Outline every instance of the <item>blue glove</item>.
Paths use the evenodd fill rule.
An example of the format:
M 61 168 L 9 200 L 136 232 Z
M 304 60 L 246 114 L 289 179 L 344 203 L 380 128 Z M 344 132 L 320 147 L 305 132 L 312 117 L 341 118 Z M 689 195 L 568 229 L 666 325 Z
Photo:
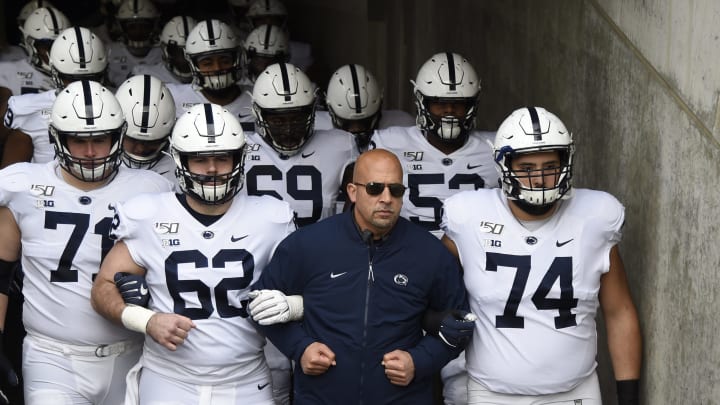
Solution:
M 148 303 L 150 297 L 145 277 L 140 275 L 123 272 L 119 272 L 114 275 L 114 282 L 125 303 L 143 307 L 147 307 Z
M 19 379 L 6 355 L 5 355 L 3 347 L 3 332 L 4 331 L 0 330 L 0 378 L 4 379 L 9 385 L 14 387 L 19 384 Z M 7 405 L 9 404 L 9 400 L 1 389 L 0 391 L 0 404 Z
M 471 340 L 475 326 L 474 322 L 478 319 L 474 314 L 461 310 L 447 310 L 443 312 L 428 311 L 425 316 L 423 322 L 423 326 L 427 333 L 438 337 L 448 346 L 452 348 L 464 348 Z

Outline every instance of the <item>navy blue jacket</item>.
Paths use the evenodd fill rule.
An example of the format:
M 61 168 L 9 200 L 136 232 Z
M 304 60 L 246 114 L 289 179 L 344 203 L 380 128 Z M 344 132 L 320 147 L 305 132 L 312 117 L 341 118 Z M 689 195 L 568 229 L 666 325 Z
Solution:
M 444 345 L 437 337 L 423 335 L 421 323 L 424 312 L 429 309 L 440 311 L 450 308 L 467 309 L 466 295 L 457 261 L 437 239 L 424 229 L 400 217 L 391 233 L 382 242 L 367 244 L 362 238 L 349 211 L 297 230 L 280 243 L 273 257 L 252 289 L 278 289 L 289 295 L 302 295 L 304 299 L 304 320 L 299 322 L 258 327 L 281 351 L 296 362 L 294 382 L 294 400 L 296 405 L 311 404 L 432 404 L 431 376 L 460 353 Z M 415 377 L 407 387 L 393 385 L 386 376 L 381 362 L 383 355 L 397 349 L 411 353 L 415 367 Z M 335 353 L 337 364 L 320 376 L 304 375 L 299 361 L 307 346 L 316 341 L 326 344 Z

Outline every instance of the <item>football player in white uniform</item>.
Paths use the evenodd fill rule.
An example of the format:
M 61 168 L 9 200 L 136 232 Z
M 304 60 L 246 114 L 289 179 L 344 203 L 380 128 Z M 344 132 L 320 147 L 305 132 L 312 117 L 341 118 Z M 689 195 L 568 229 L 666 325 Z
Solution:
M 253 90 L 253 113 L 256 117 L 257 132 L 249 134 L 248 159 L 246 166 L 246 192 L 251 195 L 270 195 L 289 202 L 297 214 L 297 224 L 302 226 L 314 223 L 333 214 L 344 168 L 358 156 L 357 151 L 351 134 L 340 130 L 313 130 L 316 97 L 315 87 L 303 71 L 290 64 L 272 64 L 257 78 Z
M 241 126 L 231 113 L 216 104 L 195 105 L 178 120 L 172 134 L 170 149 L 178 167 L 177 174 L 183 194 L 167 193 L 139 196 L 117 206 L 113 234 L 119 241 L 106 257 L 94 286 L 92 298 L 95 308 L 109 319 L 147 335 L 141 361 L 129 376 L 126 404 L 148 404 L 171 403 L 194 404 L 273 404 L 270 373 L 262 352 L 265 339 L 254 329 L 246 311 L 249 287 L 259 276 L 278 243 L 294 229 L 293 213 L 288 204 L 270 197 L 235 196 L 243 186 L 243 163 L 245 159 L 245 139 Z M 126 305 L 116 287 L 114 277 L 117 272 L 145 275 L 150 297 L 148 308 Z M 138 392 L 133 392 L 132 381 L 138 384 Z
M 190 66 L 193 78 L 192 84 L 169 84 L 168 87 L 172 93 L 176 103 L 176 113 L 178 117 L 189 108 L 197 104 L 212 103 L 220 105 L 232 113 L 241 123 L 250 123 L 242 126 L 247 130 L 251 130 L 254 119 L 251 112 L 252 99 L 244 87 L 237 84 L 241 79 L 242 71 L 242 49 L 238 38 L 230 26 L 218 20 L 213 19 L 200 21 L 189 33 L 185 47 L 185 54 Z
M 118 89 L 115 95 L 123 110 L 128 127 L 122 145 L 122 162 L 129 167 L 152 170 L 166 178 L 173 183 L 177 185 L 177 179 L 175 175 L 175 163 L 171 156 L 166 152 L 171 132 L 175 123 L 175 104 L 171 94 L 164 84 L 158 79 L 149 75 L 140 75 L 129 78 Z
M 159 28 L 160 13 L 154 5 L 151 0 L 123 0 L 118 7 L 115 17 L 122 33 L 122 42 L 113 42 L 109 44 L 110 53 L 109 79 L 113 86 L 117 87 L 133 74 L 132 71 L 135 66 L 143 64 L 150 65 L 155 65 L 162 62 L 162 53 L 160 48 L 155 46 L 156 38 Z
M 638 382 L 641 364 L 641 339 L 637 313 L 631 297 L 618 247 L 624 218 L 624 208 L 614 197 L 604 192 L 585 189 L 573 189 L 571 184 L 574 146 L 570 133 L 556 116 L 539 107 L 517 109 L 500 125 L 494 143 L 494 155 L 502 180 L 502 189 L 461 192 L 445 201 L 443 224 L 445 244 L 461 261 L 472 310 L 478 317 L 473 338 L 466 352 L 469 375 L 468 392 L 470 404 L 602 403 L 596 373 L 597 333 L 595 320 L 598 304 L 603 312 L 615 377 L 618 381 L 619 404 L 638 405 Z
M 103 42 L 88 29 L 81 27 L 73 27 L 62 31 L 53 43 L 50 52 L 50 69 L 55 89 L 36 94 L 28 94 L 11 97 L 8 103 L 8 110 L 4 117 L 4 125 L 12 130 L 9 135 L 0 164 L 0 169 L 16 162 L 28 162 L 43 163 L 53 160 L 55 150 L 48 136 L 48 128 L 52 107 L 58 92 L 72 81 L 87 80 L 103 82 L 105 78 L 108 64 L 107 53 Z
M 493 164 L 489 142 L 494 134 L 489 132 L 473 131 L 481 82 L 472 66 L 462 55 L 448 52 L 434 55 L 422 65 L 414 82 L 417 113 L 417 127 L 394 127 L 377 131 L 373 136 L 370 147 L 384 148 L 393 151 L 405 166 L 405 182 L 409 189 L 404 198 L 402 216 L 425 227 L 439 237 L 443 235 L 439 227 L 443 200 L 461 190 L 496 187 L 498 177 Z
M 187 37 L 196 24 L 196 20 L 188 16 L 175 16 L 168 21 L 163 28 L 160 35 L 160 48 L 162 52 L 162 63 L 153 65 L 147 64 L 136 65 L 132 70 L 134 75 L 149 74 L 159 79 L 165 83 L 189 83 L 193 80 L 189 64 L 185 57 L 184 49 Z
M 122 404 L 125 388 L 124 376 L 140 356 L 141 336 L 114 325 L 97 314 L 90 305 L 90 288 L 103 258 L 114 243 L 109 237 L 114 214 L 109 204 L 127 197 L 129 189 L 134 193 L 170 191 L 171 183 L 155 173 L 119 167 L 122 137 L 126 126 L 120 106 L 111 92 L 96 82 L 82 81 L 72 83 L 59 94 L 53 106 L 50 131 L 57 153 L 56 160 L 44 164 L 18 163 L 0 172 L 0 260 L 10 263 L 21 258 L 24 275 L 23 294 L 25 298 L 23 319 L 27 334 L 23 347 L 23 364 L 25 399 L 28 404 Z M 0 315 L 5 316 L 6 302 L 0 301 Z

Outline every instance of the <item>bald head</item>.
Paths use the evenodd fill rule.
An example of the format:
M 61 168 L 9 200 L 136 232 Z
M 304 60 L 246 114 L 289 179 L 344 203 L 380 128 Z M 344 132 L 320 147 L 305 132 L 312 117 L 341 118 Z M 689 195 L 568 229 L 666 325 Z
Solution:
M 379 166 L 383 167 L 383 171 L 388 175 L 392 174 L 396 178 L 396 182 L 402 183 L 402 179 L 403 173 L 401 164 L 395 154 L 384 149 L 374 149 L 362 153 L 355 163 L 353 174 L 353 182 L 363 182 L 368 181 L 365 177 L 375 168 Z

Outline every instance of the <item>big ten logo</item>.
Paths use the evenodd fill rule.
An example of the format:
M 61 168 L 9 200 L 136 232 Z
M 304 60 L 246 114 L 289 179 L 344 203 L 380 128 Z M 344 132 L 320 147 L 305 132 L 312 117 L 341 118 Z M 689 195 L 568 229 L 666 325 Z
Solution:
M 179 246 L 180 244 L 180 239 L 162 239 L 162 246 L 166 247 L 171 246 Z
M 174 234 L 178 233 L 179 227 L 179 223 L 157 222 L 155 224 L 155 229 L 156 233 L 161 234 Z
M 54 200 L 36 200 L 36 207 L 39 208 L 50 208 L 54 207 Z
M 403 153 L 403 155 L 407 161 L 422 161 L 424 153 L 425 152 L 419 151 L 407 151 Z
M 505 225 L 492 223 L 493 222 L 482 221 L 480 224 L 480 231 L 484 233 L 501 234 L 504 227 L 504 226 Z
M 23 79 L 27 80 L 32 79 L 33 75 L 33 72 L 17 72 L 17 74 L 18 78 L 22 80 Z
M 499 248 L 502 247 L 502 244 L 500 240 L 489 239 L 485 239 L 482 241 L 482 245 L 487 248 L 490 247 L 495 247 Z

